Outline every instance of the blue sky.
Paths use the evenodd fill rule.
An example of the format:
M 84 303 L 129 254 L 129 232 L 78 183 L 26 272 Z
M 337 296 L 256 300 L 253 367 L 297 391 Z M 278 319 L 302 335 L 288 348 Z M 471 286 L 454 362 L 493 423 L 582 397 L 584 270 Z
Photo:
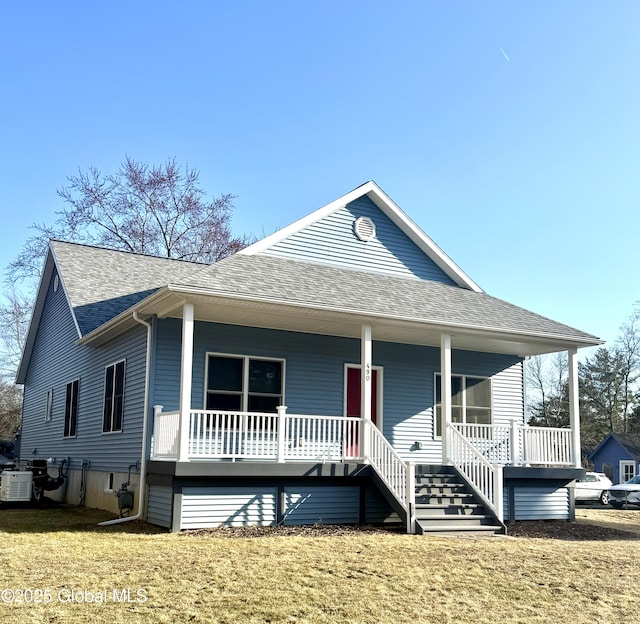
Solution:
M 62 205 L 55 192 L 70 175 L 93 164 L 106 173 L 116 170 L 126 155 L 157 165 L 171 156 L 200 170 L 202 186 L 213 194 L 236 193 L 235 232 L 267 235 L 373 178 L 481 287 L 491 294 L 611 341 L 640 298 L 638 227 L 640 198 L 640 2 L 543 1 L 495 2 L 385 1 L 155 2 L 22 2 L 0 6 L 1 133 L 0 138 L 0 268 L 16 256 L 34 221 L 51 222 Z

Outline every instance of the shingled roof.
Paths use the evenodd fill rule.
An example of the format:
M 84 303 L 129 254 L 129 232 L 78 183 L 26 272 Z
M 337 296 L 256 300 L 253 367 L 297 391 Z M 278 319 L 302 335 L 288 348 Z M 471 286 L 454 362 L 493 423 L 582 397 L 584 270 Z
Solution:
M 372 273 L 265 255 L 236 255 L 212 265 L 198 264 L 54 241 L 51 246 L 82 336 L 94 330 L 165 286 L 194 287 L 212 295 L 230 295 L 274 302 L 298 304 L 308 307 L 445 325 L 545 336 L 596 344 L 599 339 L 589 334 L 549 319 L 481 292 L 435 282 Z
M 212 265 L 188 262 L 53 240 L 50 246 L 81 335 L 85 335 L 133 306 L 169 283 L 190 284 L 199 273 L 211 273 Z

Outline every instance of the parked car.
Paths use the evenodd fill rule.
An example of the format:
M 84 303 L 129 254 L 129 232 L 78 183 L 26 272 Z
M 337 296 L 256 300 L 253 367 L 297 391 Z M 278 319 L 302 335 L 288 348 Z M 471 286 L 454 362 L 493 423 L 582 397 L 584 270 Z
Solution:
M 613 486 L 612 481 L 603 473 L 587 472 L 584 478 L 576 481 L 574 491 L 576 501 L 600 501 L 601 504 L 606 505 L 609 501 L 609 488 Z
M 616 508 L 621 508 L 627 504 L 631 504 L 640 506 L 640 475 L 636 475 L 636 476 L 623 483 L 612 486 L 609 490 L 609 501 L 612 506 Z

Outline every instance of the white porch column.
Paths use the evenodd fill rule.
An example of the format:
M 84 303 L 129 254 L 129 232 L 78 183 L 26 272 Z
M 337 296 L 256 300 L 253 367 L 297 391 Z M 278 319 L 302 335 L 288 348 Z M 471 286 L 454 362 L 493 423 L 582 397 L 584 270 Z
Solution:
M 369 451 L 370 447 L 369 440 L 370 439 L 369 428 L 372 416 L 371 406 L 372 390 L 372 329 L 370 325 L 363 325 L 361 337 L 361 418 L 366 422 L 362 428 L 362 448 L 361 455 L 366 458 L 369 456 Z
M 579 402 L 578 375 L 578 370 L 577 349 L 570 349 L 568 352 L 569 376 L 569 384 L 568 388 L 571 435 L 572 441 L 573 460 L 575 468 L 581 468 L 581 446 L 580 425 Z
M 190 412 L 191 406 L 192 371 L 193 357 L 194 333 L 194 305 L 186 302 L 183 306 L 182 333 L 181 371 L 180 392 L 180 422 L 179 445 L 178 461 L 188 461 L 188 456 Z
M 442 412 L 441 417 L 442 441 L 442 463 L 446 465 L 449 461 L 449 454 L 448 425 L 452 419 L 452 390 L 451 373 L 452 367 L 451 360 L 451 336 L 443 333 L 441 336 L 441 408 Z

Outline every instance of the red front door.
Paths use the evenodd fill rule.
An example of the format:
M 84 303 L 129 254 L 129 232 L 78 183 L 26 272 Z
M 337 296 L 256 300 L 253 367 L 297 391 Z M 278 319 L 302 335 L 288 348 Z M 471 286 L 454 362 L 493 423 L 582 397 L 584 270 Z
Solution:
M 360 367 L 347 367 L 347 386 L 346 415 L 350 417 L 361 417 L 361 371 Z M 377 424 L 378 370 L 374 369 L 372 379 L 371 410 L 371 416 L 373 424 Z
M 346 417 L 361 418 L 361 371 L 360 367 L 347 367 L 347 373 L 346 396 Z M 360 424 L 354 423 L 355 426 L 351 429 L 346 442 L 346 452 L 351 456 L 359 456 Z M 374 369 L 372 377 L 371 414 L 372 422 L 377 425 L 378 411 L 377 407 L 378 403 L 378 371 Z

